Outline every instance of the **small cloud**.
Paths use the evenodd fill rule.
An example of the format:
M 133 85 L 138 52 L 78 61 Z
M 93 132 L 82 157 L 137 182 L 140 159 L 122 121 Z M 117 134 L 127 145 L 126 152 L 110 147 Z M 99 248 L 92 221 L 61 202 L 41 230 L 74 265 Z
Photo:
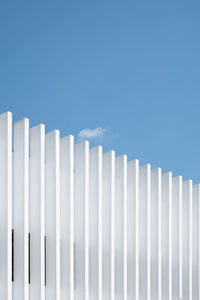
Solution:
M 92 139 L 98 138 L 102 138 L 106 130 L 107 129 L 105 129 L 101 127 L 98 127 L 94 129 L 86 129 L 88 128 L 81 130 L 78 134 L 78 136 L 79 140 Z

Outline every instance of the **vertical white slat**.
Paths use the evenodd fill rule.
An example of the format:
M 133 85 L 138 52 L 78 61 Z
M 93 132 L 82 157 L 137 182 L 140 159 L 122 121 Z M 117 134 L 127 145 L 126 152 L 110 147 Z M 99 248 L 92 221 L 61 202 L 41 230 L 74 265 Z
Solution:
M 199 222 L 200 214 L 199 216 L 200 208 L 200 184 L 195 184 L 193 187 L 193 199 L 192 203 L 193 207 L 192 209 L 193 213 L 192 218 L 192 246 L 192 262 L 193 260 L 192 267 L 192 272 L 193 272 L 192 276 L 193 286 L 192 291 L 192 295 L 193 299 L 199 299 L 200 297 L 199 284 L 200 277 L 199 276 L 200 269 L 199 250 L 200 252 L 199 243 L 200 232 L 199 230 L 200 220 Z
M 115 169 L 115 300 L 127 300 L 127 157 L 124 155 L 116 158 L 115 164 L 116 162 Z
M 29 300 L 29 241 L 28 237 L 29 233 L 29 120 L 25 118 L 19 121 L 14 124 L 14 142 L 13 165 L 13 226 L 15 232 L 14 253 L 14 263 L 15 279 L 13 287 L 13 300 Z
M 193 181 L 189 180 L 188 181 L 184 181 L 182 187 L 183 187 L 182 202 L 182 230 L 183 234 L 182 239 L 182 273 L 183 279 L 182 277 L 183 283 L 183 300 L 192 300 L 192 182 Z
M 200 297 L 200 292 L 199 287 L 200 289 L 200 258 L 199 253 L 200 255 L 200 184 L 195 184 L 193 187 L 193 199 L 192 203 L 193 207 L 192 209 L 193 213 L 192 218 L 193 221 L 192 226 L 192 262 L 193 260 L 192 267 L 193 271 L 192 269 L 193 275 L 192 273 L 193 288 L 192 293 L 193 299 L 199 299 Z
M 89 175 L 90 173 L 89 182 L 89 277 L 89 298 L 95 300 L 102 300 L 102 148 L 103 147 L 100 146 L 90 149 L 89 168 Z
M 151 186 L 151 168 L 149 164 L 139 167 L 139 300 L 151 300 L 150 297 L 150 274 L 150 230 L 151 232 L 150 225 L 150 200 L 151 196 L 150 192 Z
M 61 155 L 60 160 L 61 184 L 61 204 L 60 202 L 61 210 L 61 300 L 69 299 L 72 300 L 74 299 L 74 136 L 70 135 L 61 139 L 60 151 Z
M 12 115 L 9 111 L 5 113 L 0 115 L 0 294 L 2 299 L 11 300 L 12 298 Z
M 58 130 L 54 130 L 46 135 L 46 172 L 45 176 L 46 186 L 46 219 L 45 217 L 46 225 L 46 299 L 51 300 L 60 300 L 60 134 Z
M 200 202 L 199 204 L 199 225 L 198 223 L 199 231 L 198 241 L 199 247 L 199 253 L 198 257 L 199 261 L 198 268 L 199 268 L 198 272 L 199 280 L 198 284 L 199 292 L 199 297 L 200 295 Z M 200 183 L 199 185 L 199 196 L 200 194 Z M 199 197 L 199 202 L 200 200 L 200 195 Z
M 162 174 L 162 247 L 162 299 L 165 300 L 171 300 L 172 298 L 172 174 L 173 173 L 169 172 L 168 173 Z
M 127 300 L 135 300 L 139 299 L 139 222 L 139 209 L 138 211 L 139 205 L 139 160 L 129 161 L 127 167 L 127 277 Z
M 40 299 L 45 300 L 45 258 L 44 254 L 45 248 L 45 126 L 41 124 L 30 129 L 30 284 L 30 300 Z
M 102 296 L 103 300 L 114 300 L 115 280 L 115 267 L 114 269 L 115 263 L 115 152 L 111 151 L 103 154 L 103 168 L 102 172 L 103 176 L 102 183 L 102 221 L 103 219 L 102 226 L 102 253 L 103 257 L 102 262 L 102 272 L 103 276 L 102 287 Z
M 86 141 L 75 145 L 75 300 L 89 300 L 89 145 L 88 141 Z
M 181 216 L 182 208 L 182 178 L 183 177 L 179 176 L 172 179 L 172 295 L 172 299 L 178 299 L 182 297 L 182 270 L 181 272 L 182 262 L 181 244 L 182 242 L 181 226 L 182 214 Z
M 161 170 L 162 169 L 158 168 L 151 171 L 151 197 L 150 206 L 151 238 L 151 299 L 157 300 L 161 300 Z

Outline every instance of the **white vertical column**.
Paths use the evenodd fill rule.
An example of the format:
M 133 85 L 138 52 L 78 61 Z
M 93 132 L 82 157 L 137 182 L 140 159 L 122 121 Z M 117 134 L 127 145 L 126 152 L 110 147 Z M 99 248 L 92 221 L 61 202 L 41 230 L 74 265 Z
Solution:
M 61 182 L 61 204 L 60 202 L 61 210 L 61 300 L 65 300 L 67 299 L 74 300 L 74 136 L 70 135 L 61 139 L 61 152 L 60 162 Z
M 172 179 L 172 285 L 173 299 L 177 299 L 182 298 L 182 250 L 181 252 L 182 246 L 182 229 L 181 231 L 182 225 L 182 178 L 183 177 L 179 176 Z
M 115 151 L 111 151 L 103 154 L 103 167 L 102 174 L 103 172 L 102 187 L 102 221 L 103 219 L 102 226 L 102 253 L 103 257 L 102 262 L 102 272 L 103 276 L 102 287 L 102 296 L 103 300 L 114 300 L 115 272 L 114 273 L 115 259 L 115 246 L 114 248 L 115 240 Z
M 103 147 L 99 146 L 91 149 L 90 148 L 89 168 L 90 177 L 89 180 L 89 277 L 89 298 L 95 300 L 102 300 L 102 148 Z
M 80 143 L 75 146 L 75 300 L 89 300 L 89 145 L 88 140 L 84 142 Z
M 115 299 L 120 300 L 122 299 L 127 300 L 127 158 L 124 154 L 123 156 L 116 158 L 115 177 Z
M 200 276 L 199 278 L 200 270 L 200 263 L 199 256 L 200 250 L 199 246 L 200 240 L 200 213 L 200 184 L 197 184 L 193 186 L 193 199 L 192 203 L 193 207 L 192 209 L 193 213 L 192 218 L 193 223 L 192 224 L 192 263 L 192 279 L 193 283 L 192 294 L 193 299 L 199 299 L 200 297 L 199 285 L 200 281 Z
M 127 275 L 127 300 L 135 300 L 139 299 L 139 161 L 137 160 L 128 162 L 127 168 Z
M 46 175 L 45 173 L 46 181 L 46 244 L 46 299 L 51 300 L 60 300 L 60 134 L 58 130 L 56 130 L 51 132 L 46 135 Z
M 192 182 L 193 181 L 189 180 L 183 182 L 182 209 L 182 229 L 183 233 L 182 240 L 182 259 L 183 289 L 183 300 L 192 300 Z
M 30 129 L 30 283 L 31 281 L 30 290 L 30 299 L 33 300 L 38 299 L 45 300 L 45 258 L 44 254 L 45 250 L 45 126 L 41 124 Z
M 173 173 L 169 172 L 162 175 L 162 247 L 162 300 L 171 300 L 172 298 L 172 174 Z
M 14 261 L 15 281 L 13 287 L 13 300 L 29 300 L 29 120 L 25 118 L 19 121 L 14 124 L 14 142 L 13 165 L 13 194 L 14 198 L 13 205 L 13 227 L 15 231 L 15 241 L 14 246 L 15 252 Z
M 150 213 L 150 218 L 151 226 L 150 224 L 151 232 L 151 299 L 157 300 L 161 300 L 161 170 L 162 169 L 158 168 L 151 171 L 151 190 Z
M 192 293 L 193 299 L 199 299 L 200 297 L 200 289 L 199 291 L 200 285 L 200 256 L 199 258 L 200 250 L 200 200 L 200 184 L 197 184 L 193 186 L 193 204 L 192 202 L 193 208 L 193 213 L 192 218 L 193 222 L 192 227 L 193 225 L 192 232 L 192 244 L 193 242 L 192 249 L 192 257 L 193 265 L 192 263 L 193 272 L 192 276 L 193 284 L 193 288 Z
M 0 115 L 0 294 L 2 299 L 11 300 L 12 298 L 12 114 L 9 112 Z
M 139 286 L 139 300 L 151 300 L 150 297 L 150 197 L 151 197 L 150 193 L 151 183 L 150 176 L 151 168 L 149 164 L 141 166 L 139 170 Z

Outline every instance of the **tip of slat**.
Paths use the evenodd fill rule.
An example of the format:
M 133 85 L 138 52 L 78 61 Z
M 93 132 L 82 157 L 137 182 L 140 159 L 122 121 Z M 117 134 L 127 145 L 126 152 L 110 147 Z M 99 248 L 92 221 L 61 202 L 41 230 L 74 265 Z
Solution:
M 102 151 L 102 149 L 103 149 L 101 145 L 97 145 L 97 146 L 90 148 L 90 151 Z
M 2 113 L 1 112 L 0 116 L 8 115 L 12 115 L 12 112 L 10 111 L 6 111 Z
M 51 131 L 50 130 L 47 134 L 46 132 L 46 136 L 49 136 L 47 137 L 52 136 L 60 136 L 60 131 L 56 129 L 55 129 Z
M 74 146 L 78 147 L 85 146 L 89 146 L 89 141 L 88 140 L 84 140 L 86 141 L 82 141 L 75 144 L 77 145 Z
M 154 168 L 151 170 L 154 174 L 154 172 L 158 172 L 161 173 L 162 171 L 163 170 L 159 167 L 155 167 L 157 168 Z
M 74 141 L 74 136 L 70 134 L 70 135 L 65 136 L 61 138 L 61 141 L 66 141 L 64 140 L 70 141 Z
M 38 124 L 30 128 L 31 131 L 39 129 L 44 129 L 45 128 L 45 124 L 41 123 L 39 124 Z

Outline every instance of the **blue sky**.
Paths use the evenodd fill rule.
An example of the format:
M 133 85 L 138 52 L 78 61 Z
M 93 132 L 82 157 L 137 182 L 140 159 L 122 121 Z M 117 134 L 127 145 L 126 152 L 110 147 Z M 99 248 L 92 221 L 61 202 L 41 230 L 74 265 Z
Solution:
M 46 130 L 60 129 L 62 136 L 73 133 L 78 141 L 78 132 L 84 129 L 102 128 L 101 137 L 91 139 L 91 145 L 102 144 L 105 150 L 114 149 L 118 155 L 126 153 L 129 159 L 139 158 L 142 164 L 150 162 L 153 168 L 160 166 L 164 171 L 172 171 L 174 175 L 183 175 L 184 179 L 192 178 L 196 182 L 200 182 L 200 16 L 200 1 L 186 1 L 102 1 L 46 1 L 42 0 L 28 1 L 0 0 L 0 112 L 11 110 L 14 114 L 14 121 L 27 115 L 32 126 L 41 122 L 46 124 Z

